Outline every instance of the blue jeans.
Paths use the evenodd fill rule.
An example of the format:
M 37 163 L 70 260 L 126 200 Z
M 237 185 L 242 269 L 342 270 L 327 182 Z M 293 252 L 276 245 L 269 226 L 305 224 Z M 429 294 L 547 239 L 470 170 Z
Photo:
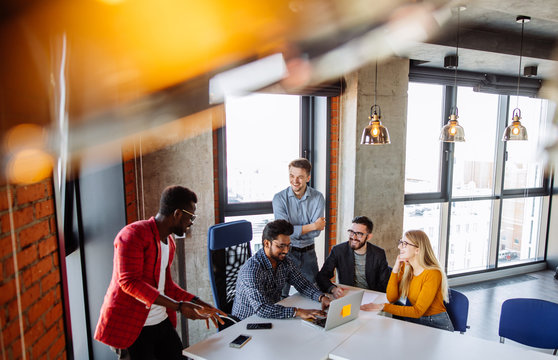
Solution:
M 316 252 L 314 248 L 303 253 L 295 251 L 290 250 L 287 256 L 293 263 L 300 270 L 304 277 L 312 283 L 315 284 L 316 282 L 315 278 L 319 270 L 318 268 Z M 286 284 L 282 291 L 282 297 L 286 297 L 289 296 L 290 284 Z
M 450 318 L 446 311 L 441 313 L 429 316 L 423 316 L 419 318 L 398 317 L 403 320 L 423 325 L 445 330 L 453 332 L 454 328 Z

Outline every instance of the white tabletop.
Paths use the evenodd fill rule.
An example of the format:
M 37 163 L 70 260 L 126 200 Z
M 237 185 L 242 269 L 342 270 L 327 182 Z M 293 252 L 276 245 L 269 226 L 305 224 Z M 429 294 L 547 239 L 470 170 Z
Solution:
M 254 315 L 184 350 L 184 355 L 197 360 L 225 359 L 230 360 L 243 359 L 328 359 L 339 360 L 390 359 L 437 360 L 484 359 L 488 358 L 513 360 L 518 359 L 557 359 L 550 355 L 513 346 L 437 329 L 390 318 L 380 315 L 376 312 L 361 311 L 357 319 L 328 331 L 317 329 L 302 323 L 301 319 L 265 319 Z M 319 308 L 320 304 L 297 294 L 281 301 L 281 305 L 305 308 Z M 252 336 L 252 340 L 239 349 L 229 347 L 229 343 L 240 334 Z M 271 322 L 274 327 L 269 330 L 246 330 L 246 324 L 252 322 Z M 376 297 L 372 302 L 381 303 L 386 301 L 385 294 L 366 291 Z
M 240 359 L 295 359 L 299 358 L 310 359 L 327 359 L 330 352 L 337 346 L 353 334 L 357 329 L 363 325 L 360 318 L 328 331 L 318 329 L 303 323 L 301 319 L 265 319 L 254 315 L 204 340 L 185 349 L 183 354 L 197 360 L 225 359 L 229 360 Z M 280 302 L 283 306 L 294 306 L 307 309 L 320 307 L 320 303 L 304 297 L 298 293 Z M 239 349 L 229 347 L 229 343 L 241 334 L 252 336 L 251 340 Z M 274 326 L 269 330 L 246 330 L 246 324 L 255 322 L 271 322 Z
M 521 349 L 517 347 L 464 335 L 457 332 L 450 332 L 381 316 L 377 316 L 366 322 L 348 339 L 330 353 L 330 358 L 334 360 L 367 360 L 371 358 L 370 354 L 374 353 L 374 358 L 389 360 L 411 359 L 416 360 L 445 360 L 450 359 L 454 360 L 489 359 L 505 359 L 509 360 L 518 359 L 554 359 L 550 355 L 539 352 Z

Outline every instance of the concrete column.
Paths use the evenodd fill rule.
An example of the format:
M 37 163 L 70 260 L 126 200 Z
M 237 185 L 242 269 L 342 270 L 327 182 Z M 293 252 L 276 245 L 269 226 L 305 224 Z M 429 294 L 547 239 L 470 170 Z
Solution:
M 382 112 L 382 124 L 388 128 L 392 144 L 379 146 L 371 146 L 359 145 L 362 131 L 369 121 L 370 108 L 374 101 L 375 64 L 373 63 L 346 77 L 347 87 L 342 99 L 341 112 L 339 216 L 338 242 L 347 241 L 345 230 L 350 226 L 352 216 L 363 215 L 370 217 L 374 223 L 374 236 L 371 242 L 385 249 L 390 265 L 394 261 L 398 253 L 396 241 L 401 237 L 403 228 L 406 127 L 409 60 L 394 58 L 378 64 L 378 86 L 376 97 Z
M 191 236 L 176 241 L 185 241 L 185 255 L 187 290 L 208 302 L 213 303 L 208 271 L 207 250 L 207 228 L 215 223 L 214 208 L 213 153 L 212 128 L 213 118 L 221 116 L 222 109 L 214 108 L 181 120 L 178 127 L 173 127 L 171 131 L 158 132 L 156 139 L 150 138 L 152 147 L 156 141 L 161 149 L 143 156 L 143 190 L 145 198 L 145 212 L 147 218 L 157 213 L 159 206 L 159 201 L 162 190 L 169 185 L 180 185 L 188 187 L 197 194 L 198 200 L 196 214 L 198 216 L 193 226 Z M 188 325 L 190 345 L 200 341 L 216 331 L 206 329 L 204 321 L 194 321 L 188 320 Z M 177 267 L 179 254 L 176 253 L 172 268 L 174 280 L 178 281 L 178 271 Z

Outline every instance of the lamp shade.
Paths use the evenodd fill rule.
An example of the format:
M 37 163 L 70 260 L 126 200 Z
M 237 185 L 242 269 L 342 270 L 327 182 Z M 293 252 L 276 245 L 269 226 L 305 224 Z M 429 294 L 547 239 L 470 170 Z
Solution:
M 520 121 L 521 117 L 521 113 L 519 108 L 515 108 L 513 112 L 512 124 L 506 127 L 503 136 L 502 141 L 524 141 L 528 140 L 528 136 L 526 128 L 522 125 Z
M 374 114 L 372 119 L 369 123 L 369 125 L 364 128 L 361 139 L 361 145 L 379 145 L 390 144 L 390 139 L 388 129 L 382 125 L 378 115 Z
M 464 142 L 465 140 L 464 128 L 460 126 L 457 120 L 458 117 L 455 113 L 450 116 L 450 121 L 442 128 L 440 136 L 440 141 L 447 142 Z

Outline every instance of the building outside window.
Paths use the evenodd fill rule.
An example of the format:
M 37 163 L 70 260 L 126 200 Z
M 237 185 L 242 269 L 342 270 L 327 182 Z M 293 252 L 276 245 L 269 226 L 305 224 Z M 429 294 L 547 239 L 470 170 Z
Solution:
M 251 222 L 253 230 L 252 251 L 257 251 L 261 246 L 261 235 L 266 224 L 274 219 L 271 202 L 275 193 L 288 187 L 288 165 L 290 161 L 301 156 L 303 145 L 303 129 L 301 125 L 302 111 L 302 97 L 293 95 L 253 94 L 248 96 L 227 98 L 225 103 L 226 125 L 221 134 L 221 145 L 226 151 L 220 151 L 221 160 L 220 179 L 221 193 L 227 196 L 220 198 L 222 221 L 227 222 L 244 219 Z
M 429 236 L 439 259 L 451 276 L 543 260 L 549 207 L 549 179 L 545 178 L 543 158 L 540 153 L 545 140 L 544 135 L 553 104 L 543 99 L 479 93 L 470 87 L 460 86 L 456 87 L 429 83 L 409 82 L 405 184 L 405 204 L 404 229 L 423 229 Z M 466 141 L 462 143 L 441 143 L 437 137 L 449 111 L 453 91 L 457 91 L 457 100 L 460 124 L 464 127 Z M 522 109 L 522 124 L 527 127 L 529 140 L 503 143 L 501 139 L 504 128 L 510 121 L 512 111 L 518 105 Z

